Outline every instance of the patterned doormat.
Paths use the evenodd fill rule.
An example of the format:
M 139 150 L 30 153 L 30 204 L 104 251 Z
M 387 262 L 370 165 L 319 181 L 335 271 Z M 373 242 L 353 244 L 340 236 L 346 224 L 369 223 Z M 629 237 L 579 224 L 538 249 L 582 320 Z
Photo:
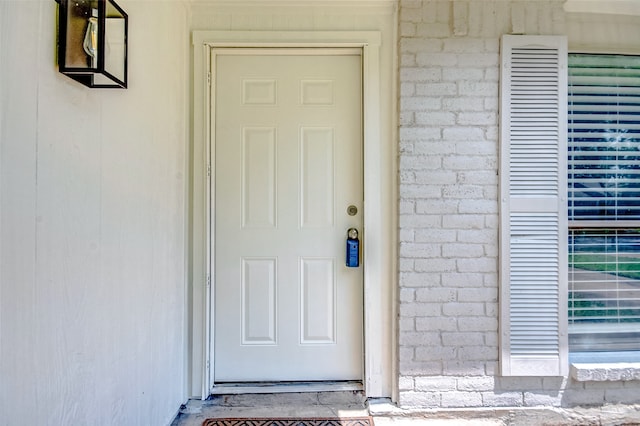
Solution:
M 207 419 L 203 422 L 203 426 L 375 426 L 371 417 L 350 417 L 348 418 L 213 418 Z

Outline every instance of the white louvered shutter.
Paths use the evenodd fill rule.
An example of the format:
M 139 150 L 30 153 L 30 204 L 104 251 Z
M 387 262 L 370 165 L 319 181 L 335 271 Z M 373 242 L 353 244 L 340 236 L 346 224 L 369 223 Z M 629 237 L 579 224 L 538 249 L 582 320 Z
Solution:
M 567 48 L 565 36 L 515 36 L 507 35 L 502 37 L 501 88 L 500 218 L 501 352 L 501 371 L 503 376 L 562 376 L 568 372 L 567 347 L 567 173 L 566 169 L 567 147 Z

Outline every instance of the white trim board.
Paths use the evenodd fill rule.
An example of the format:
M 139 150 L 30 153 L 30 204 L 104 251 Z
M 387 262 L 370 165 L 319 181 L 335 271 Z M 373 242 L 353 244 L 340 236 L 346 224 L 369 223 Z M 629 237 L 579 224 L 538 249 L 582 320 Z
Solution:
M 392 64 L 383 64 L 380 55 L 382 39 L 380 31 L 195 31 L 193 35 L 194 55 L 194 113 L 193 176 L 193 281 L 192 306 L 193 314 L 191 368 L 193 381 L 202 383 L 201 397 L 205 398 L 211 393 L 214 381 L 212 365 L 211 310 L 211 252 L 211 218 L 206 215 L 215 210 L 210 194 L 211 157 L 210 146 L 211 134 L 209 118 L 212 93 L 207 89 L 211 60 L 211 50 L 216 47 L 301 48 L 361 48 L 363 57 L 364 200 L 364 225 L 367 237 L 363 242 L 364 290 L 364 390 L 367 397 L 389 397 L 396 392 L 391 388 L 396 376 L 394 343 L 395 329 L 393 296 L 395 292 L 395 202 L 395 156 L 394 139 L 383 131 L 395 124 L 389 105 L 382 105 L 382 98 L 395 99 L 395 88 L 385 87 L 392 93 L 382 93 L 381 68 Z M 206 240 L 195 235 L 209 235 Z

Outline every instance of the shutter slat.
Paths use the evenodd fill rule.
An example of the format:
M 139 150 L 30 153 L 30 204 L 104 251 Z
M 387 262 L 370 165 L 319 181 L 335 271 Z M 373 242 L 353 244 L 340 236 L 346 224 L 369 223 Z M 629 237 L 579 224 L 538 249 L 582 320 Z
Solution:
M 566 50 L 566 39 L 562 37 L 524 36 L 504 36 L 502 40 L 501 111 L 501 351 L 502 375 L 553 376 L 566 374 L 568 367 L 566 348 L 566 263 Z

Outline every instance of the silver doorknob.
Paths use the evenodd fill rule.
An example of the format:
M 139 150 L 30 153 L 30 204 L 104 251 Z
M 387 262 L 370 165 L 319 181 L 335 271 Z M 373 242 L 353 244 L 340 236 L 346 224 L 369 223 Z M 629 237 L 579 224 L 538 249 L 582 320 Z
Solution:
M 350 228 L 348 231 L 348 238 L 353 240 L 357 240 L 358 238 L 358 230 L 355 228 Z

